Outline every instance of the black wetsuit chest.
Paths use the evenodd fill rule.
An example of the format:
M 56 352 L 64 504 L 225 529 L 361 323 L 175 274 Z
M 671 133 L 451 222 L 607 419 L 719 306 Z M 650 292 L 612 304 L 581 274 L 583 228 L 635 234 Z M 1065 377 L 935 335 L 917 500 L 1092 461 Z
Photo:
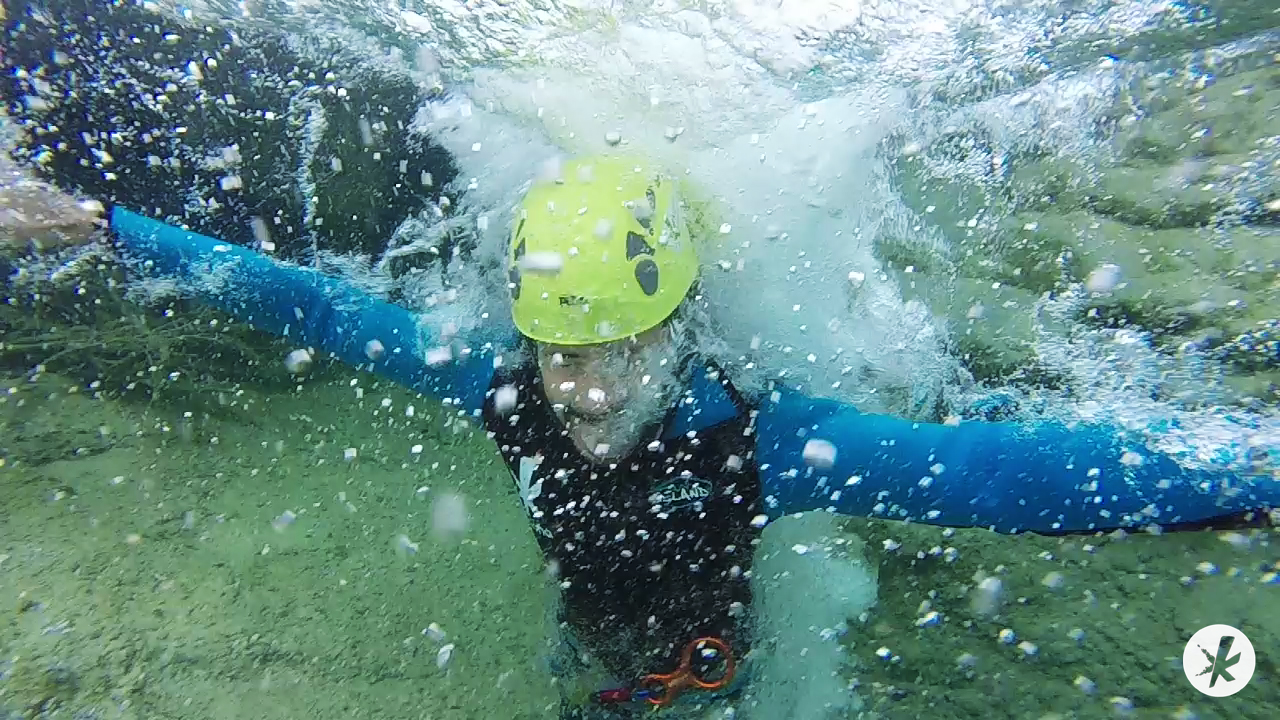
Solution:
M 755 465 L 749 414 L 726 384 L 720 399 L 736 403 L 738 412 L 728 419 L 685 433 L 672 432 L 679 408 L 626 458 L 612 466 L 593 463 L 578 450 L 549 406 L 534 368 L 518 368 L 495 377 L 494 389 L 513 385 L 520 400 L 506 416 L 494 410 L 492 392 L 485 408 L 485 421 L 509 467 L 544 554 L 557 565 L 566 617 L 583 643 L 616 674 L 626 677 L 667 669 L 685 643 L 705 634 L 723 637 L 742 655 L 748 641 L 741 621 L 751 602 L 747 576 L 758 531 L 751 522 L 760 512 L 760 487 Z M 715 368 L 707 368 L 702 384 L 720 382 Z M 700 399 L 691 390 L 680 402 L 695 408 Z

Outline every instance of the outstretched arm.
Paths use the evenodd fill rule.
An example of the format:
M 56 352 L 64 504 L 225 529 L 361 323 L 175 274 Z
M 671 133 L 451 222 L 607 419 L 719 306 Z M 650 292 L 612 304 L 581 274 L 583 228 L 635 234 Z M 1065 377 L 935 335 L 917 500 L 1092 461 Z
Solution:
M 980 526 L 1003 532 L 1033 531 L 1058 532 L 1189 522 L 1280 504 L 1280 483 L 1269 477 L 1255 478 L 1185 468 L 1105 425 L 1040 424 L 1032 428 L 1013 423 L 967 422 L 954 426 L 917 423 L 889 416 L 865 414 L 839 402 L 807 398 L 793 393 L 778 393 L 761 407 L 757 423 L 757 448 L 767 509 L 772 516 L 815 509 L 829 509 L 842 514 L 867 515 L 951 526 Z
M 110 222 L 124 253 L 142 271 L 158 277 L 177 277 L 183 290 L 261 330 L 292 339 L 301 347 L 314 347 L 352 365 L 370 364 L 374 371 L 410 388 L 444 399 L 470 411 L 480 409 L 494 370 L 494 346 L 464 347 L 431 337 L 408 310 L 373 297 L 348 284 L 311 269 L 281 262 L 254 251 L 177 228 L 117 207 L 111 211 Z M 381 352 L 370 352 L 372 340 L 381 345 Z

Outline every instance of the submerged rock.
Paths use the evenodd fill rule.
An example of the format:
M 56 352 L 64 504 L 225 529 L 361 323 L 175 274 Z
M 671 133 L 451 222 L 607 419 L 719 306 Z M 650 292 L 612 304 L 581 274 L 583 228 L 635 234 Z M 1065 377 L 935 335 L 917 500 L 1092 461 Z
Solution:
M 1280 86 L 1280 69 L 1265 42 L 1205 69 L 1190 56 L 1125 67 L 1133 79 L 1117 83 L 1106 99 L 1112 107 L 1099 114 L 1096 102 L 1083 117 L 1038 117 L 1036 127 L 1081 123 L 1090 142 L 1063 147 L 1048 129 L 1011 139 L 987 127 L 1009 122 L 1007 108 L 965 113 L 967 125 L 951 128 L 916 154 L 897 154 L 896 179 L 907 203 L 944 241 L 927 246 L 886 236 L 877 242 L 877 252 L 905 286 L 951 323 L 957 347 L 980 380 L 1053 382 L 1053 371 L 1042 366 L 1035 351 L 1037 302 L 1077 288 L 1086 294 L 1073 319 L 1087 326 L 1133 329 L 1146 334 L 1163 353 L 1210 349 L 1228 370 L 1227 384 L 1242 398 L 1277 399 L 1280 359 L 1270 329 L 1280 315 L 1280 115 L 1274 89 Z M 1110 283 L 1093 274 L 1107 266 Z

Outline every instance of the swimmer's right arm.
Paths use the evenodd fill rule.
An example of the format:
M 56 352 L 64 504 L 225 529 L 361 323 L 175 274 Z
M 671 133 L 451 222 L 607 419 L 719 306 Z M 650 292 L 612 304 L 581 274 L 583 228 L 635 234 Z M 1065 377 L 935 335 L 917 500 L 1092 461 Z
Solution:
M 414 315 L 401 306 L 379 300 L 348 284 L 311 269 L 281 262 L 252 250 L 181 229 L 117 207 L 111 211 L 110 222 L 123 254 L 141 274 L 176 279 L 180 287 L 201 301 L 226 312 L 260 330 L 287 338 L 300 347 L 327 353 L 351 365 L 365 367 L 404 386 L 441 399 L 467 414 L 480 410 L 494 373 L 494 350 L 481 341 L 478 347 L 464 348 L 431 336 Z
M 1104 423 L 1067 425 L 1051 422 L 1028 425 L 1005 422 L 964 422 L 957 426 L 914 422 L 893 416 L 865 413 L 833 400 L 810 398 L 784 391 L 759 408 L 756 431 L 757 453 L 766 508 L 770 515 L 823 509 L 843 514 L 874 516 L 939 525 L 987 527 L 999 531 L 1071 532 L 1120 527 L 1202 521 L 1239 512 L 1280 505 L 1280 484 L 1271 478 L 1248 478 L 1231 471 L 1184 467 L 1165 454 L 1150 451 L 1140 440 Z

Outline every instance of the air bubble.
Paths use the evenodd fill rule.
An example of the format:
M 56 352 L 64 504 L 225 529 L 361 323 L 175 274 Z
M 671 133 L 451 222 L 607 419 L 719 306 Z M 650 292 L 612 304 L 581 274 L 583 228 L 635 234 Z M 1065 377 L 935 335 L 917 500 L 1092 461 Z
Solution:
M 305 374 L 311 368 L 313 361 L 312 353 L 305 349 L 297 349 L 290 352 L 285 359 L 285 367 L 291 373 L 297 375 Z
M 446 644 L 437 652 L 436 663 L 438 668 L 443 669 L 447 666 L 451 659 L 455 647 L 454 644 Z
M 976 614 L 986 616 L 995 614 L 1000 607 L 1003 591 L 1003 584 L 999 578 L 988 577 L 979 582 L 973 593 L 971 599 L 971 608 Z
M 432 507 L 432 529 L 437 538 L 451 538 L 465 533 L 469 525 L 469 517 L 464 498 L 455 494 L 442 494 L 437 497 Z
M 812 467 L 822 470 L 830 469 L 834 465 L 837 454 L 837 450 L 831 442 L 820 439 L 811 439 L 806 442 L 802 452 L 803 461 Z
M 509 414 L 516 406 L 518 399 L 518 389 L 513 385 L 508 384 L 498 388 L 495 392 L 494 397 L 494 406 L 496 411 L 503 415 Z
M 266 222 L 262 217 L 255 216 L 250 219 L 251 230 L 261 249 L 266 252 L 274 251 L 275 246 L 271 238 L 268 226 Z
M 1117 265 L 1108 263 L 1101 265 L 1091 272 L 1085 282 L 1085 289 L 1092 293 L 1109 293 L 1119 284 L 1122 275 L 1121 268 Z
M 526 272 L 537 274 L 558 274 L 564 267 L 564 258 L 560 253 L 552 252 L 533 252 L 525 255 L 519 261 L 519 268 Z
M 425 360 L 426 364 L 433 367 L 445 364 L 449 362 L 453 359 L 453 354 L 451 348 L 447 347 L 429 348 L 425 354 Z

